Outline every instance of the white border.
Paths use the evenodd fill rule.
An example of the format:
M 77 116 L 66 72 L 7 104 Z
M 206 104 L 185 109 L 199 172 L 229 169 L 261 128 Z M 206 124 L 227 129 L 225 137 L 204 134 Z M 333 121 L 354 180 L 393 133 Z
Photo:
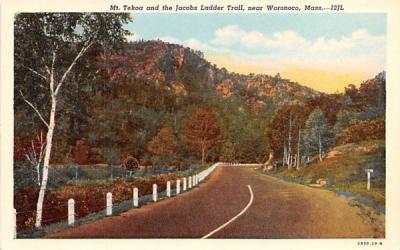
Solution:
M 292 5 L 317 4 L 342 4 L 348 12 L 357 13 L 378 12 L 387 14 L 387 117 L 386 121 L 387 133 L 387 173 L 386 238 L 375 240 L 383 242 L 383 246 L 358 246 L 357 242 L 361 239 L 344 239 L 278 240 L 172 240 L 127 239 L 117 240 L 98 239 L 94 240 L 49 240 L 45 239 L 13 240 L 12 210 L 13 204 L 12 184 L 13 118 L 13 21 L 14 13 L 21 12 L 41 12 L 45 11 L 64 12 L 108 12 L 110 4 L 130 4 L 145 5 L 182 3 L 182 1 L 173 0 L 159 1 L 109 1 L 91 0 L 87 1 L 73 0 L 55 2 L 48 0 L 26 1 L 5 0 L 1 6 L 1 56 L 0 113 L 1 119 L 0 148 L 0 188 L 0 249 L 59 249 L 125 249 L 130 248 L 143 249 L 279 249 L 394 249 L 400 250 L 400 161 L 398 152 L 400 136 L 400 33 L 400 1 L 394 0 L 381 1 L 367 0 L 356 0 L 346 1 L 342 0 L 328 1 L 315 0 L 307 1 L 281 1 L 277 0 L 263 1 L 243 1 L 243 4 L 285 4 Z M 185 3 L 202 4 L 235 4 L 235 1 L 215 0 L 193 1 Z M 374 241 L 367 238 L 369 242 Z

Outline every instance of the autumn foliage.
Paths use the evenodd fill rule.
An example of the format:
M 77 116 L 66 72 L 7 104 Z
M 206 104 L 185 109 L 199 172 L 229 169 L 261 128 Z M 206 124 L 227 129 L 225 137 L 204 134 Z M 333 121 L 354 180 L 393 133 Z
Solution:
M 220 126 L 216 116 L 213 112 L 207 109 L 203 108 L 197 108 L 191 115 L 187 120 L 184 129 L 184 134 L 187 140 L 188 145 L 190 149 L 194 152 L 201 153 L 202 159 L 203 164 L 207 157 L 208 150 L 212 147 L 216 145 L 220 140 Z
M 173 131 L 172 126 L 168 125 L 164 125 L 164 126 L 158 133 L 150 142 L 148 146 L 148 150 L 152 153 L 158 156 L 166 156 L 171 155 L 175 153 L 178 146 L 178 142 L 176 137 Z
M 385 122 L 384 118 L 380 118 L 372 121 L 358 121 L 343 131 L 338 137 L 338 144 L 354 143 L 370 139 L 385 139 Z
M 139 189 L 139 196 L 147 195 L 152 193 L 152 183 L 158 184 L 159 192 L 164 191 L 168 180 L 172 180 L 178 178 L 175 174 L 167 174 L 139 180 L 129 181 L 125 181 L 119 180 L 115 181 L 111 184 L 102 184 L 90 186 L 78 186 L 80 185 L 66 186 L 63 190 L 57 191 L 47 191 L 45 197 L 43 207 L 43 217 L 42 224 L 47 225 L 66 220 L 68 216 L 68 210 L 67 205 L 68 199 L 73 198 L 75 201 L 75 209 L 76 217 L 80 218 L 105 209 L 106 201 L 106 193 L 110 191 L 113 195 L 113 205 L 132 198 L 132 191 L 135 186 Z M 14 194 L 14 206 L 17 211 L 17 230 L 29 230 L 34 228 L 36 205 L 38 194 L 38 188 L 30 187 Z

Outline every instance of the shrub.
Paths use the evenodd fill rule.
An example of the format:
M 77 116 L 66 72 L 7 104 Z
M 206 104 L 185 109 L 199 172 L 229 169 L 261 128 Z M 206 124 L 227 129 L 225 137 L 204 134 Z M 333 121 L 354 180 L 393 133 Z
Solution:
M 369 121 L 358 121 L 346 129 L 338 136 L 337 140 L 338 144 L 356 143 L 364 140 L 373 139 L 385 139 L 385 122 L 384 118 L 380 118 L 375 120 Z
M 135 158 L 132 156 L 128 156 L 124 159 L 123 163 L 123 167 L 125 167 L 128 171 L 132 171 L 133 172 L 137 170 L 139 166 L 139 161 Z
M 164 175 L 154 176 L 144 179 L 137 179 L 130 181 L 117 180 L 109 184 L 105 184 L 97 183 L 97 185 L 70 185 L 59 191 L 47 191 L 43 206 L 43 217 L 42 224 L 46 225 L 62 221 L 67 219 L 67 201 L 72 197 L 75 201 L 75 211 L 77 218 L 83 217 L 88 215 L 105 209 L 107 192 L 112 192 L 113 196 L 113 203 L 118 203 L 132 198 L 132 191 L 134 187 L 138 187 L 140 196 L 147 195 L 152 193 L 152 184 L 156 183 L 158 186 L 158 191 L 161 192 L 165 190 L 167 181 L 170 180 L 172 185 L 174 185 L 173 179 L 179 178 L 173 174 L 166 174 Z M 33 229 L 36 210 L 36 204 L 39 191 L 37 187 L 30 187 L 14 194 L 14 206 L 17 211 L 17 230 Z

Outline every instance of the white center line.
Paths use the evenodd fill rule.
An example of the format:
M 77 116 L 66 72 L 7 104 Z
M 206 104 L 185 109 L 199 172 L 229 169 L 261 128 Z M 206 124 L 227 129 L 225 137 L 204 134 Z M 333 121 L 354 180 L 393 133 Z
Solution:
M 250 199 L 248 203 L 244 209 L 238 214 L 228 221 L 216 229 L 206 235 L 201 238 L 204 239 L 205 239 L 209 237 L 220 230 L 227 226 L 227 225 L 231 223 L 239 217 L 244 213 L 248 210 L 247 209 L 251 206 L 254 197 L 253 192 L 250 185 L 247 185 L 248 188 L 250 193 Z

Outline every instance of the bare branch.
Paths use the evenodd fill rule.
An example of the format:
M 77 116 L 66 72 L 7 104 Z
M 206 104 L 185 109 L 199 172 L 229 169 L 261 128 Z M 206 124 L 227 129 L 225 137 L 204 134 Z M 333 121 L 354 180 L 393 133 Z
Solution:
M 19 91 L 23 99 L 37 114 L 44 124 L 48 127 L 49 127 L 48 123 L 45 121 L 43 117 L 39 111 L 31 102 L 26 99 L 21 90 Z
M 43 150 L 46 143 L 43 141 L 43 133 L 41 130 L 40 137 L 40 145 L 41 145 L 39 158 L 39 162 L 40 164 L 43 158 Z
M 33 159 L 32 161 L 28 153 L 25 152 L 25 156 L 28 161 L 33 165 L 35 164 L 33 161 Z
M 36 75 L 40 77 L 46 81 L 48 80 L 47 77 L 41 74 L 35 70 L 31 68 L 24 65 L 21 66 L 27 69 Z
M 79 58 L 92 46 L 94 42 L 92 41 L 85 46 L 83 46 L 79 53 L 77 55 L 72 62 L 68 68 L 64 73 L 56 88 L 55 93 L 55 95 L 57 95 L 59 91 L 59 90 L 64 82 L 67 76 L 74 66 Z
M 43 57 L 41 57 L 41 60 L 44 66 L 46 71 L 48 74 L 48 75 L 52 74 L 50 72 L 50 69 L 46 63 Z
M 31 143 L 33 156 L 35 160 L 37 158 L 36 153 L 36 151 L 34 145 L 34 140 L 32 140 Z
M 54 94 L 54 72 L 56 57 L 56 50 L 57 48 L 53 50 L 52 55 L 52 61 L 50 73 L 50 82 L 49 82 L 52 98 Z
M 51 68 L 53 72 L 54 70 L 54 69 L 56 58 L 56 52 L 58 48 L 57 46 L 53 51 L 53 52 L 52 55 L 53 53 Z

